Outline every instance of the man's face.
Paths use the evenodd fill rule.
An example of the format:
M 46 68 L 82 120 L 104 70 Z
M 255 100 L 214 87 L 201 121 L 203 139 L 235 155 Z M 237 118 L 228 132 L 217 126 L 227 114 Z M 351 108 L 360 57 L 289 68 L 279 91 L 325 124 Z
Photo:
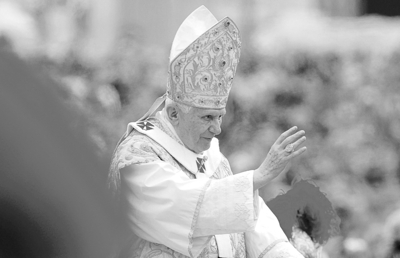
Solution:
M 200 153 L 210 148 L 211 141 L 213 137 L 221 133 L 221 124 L 222 118 L 226 113 L 225 108 L 221 109 L 209 109 L 191 108 L 191 110 L 186 114 L 182 112 L 179 112 L 179 122 L 176 128 L 176 132 L 187 148 L 191 150 L 196 153 Z

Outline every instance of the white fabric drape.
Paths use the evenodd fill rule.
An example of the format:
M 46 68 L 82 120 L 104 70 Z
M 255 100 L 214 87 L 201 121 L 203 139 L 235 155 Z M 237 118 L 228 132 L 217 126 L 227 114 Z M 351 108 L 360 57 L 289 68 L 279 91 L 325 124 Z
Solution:
M 217 180 L 211 180 L 207 178 L 192 180 L 173 166 L 161 161 L 129 166 L 121 170 L 123 195 L 128 196 L 128 210 L 130 225 L 135 234 L 148 241 L 165 245 L 188 256 L 191 254 L 195 257 L 200 253 L 212 235 L 249 231 L 255 226 L 255 217 L 257 204 L 253 203 L 254 197 L 252 186 L 252 171 Z

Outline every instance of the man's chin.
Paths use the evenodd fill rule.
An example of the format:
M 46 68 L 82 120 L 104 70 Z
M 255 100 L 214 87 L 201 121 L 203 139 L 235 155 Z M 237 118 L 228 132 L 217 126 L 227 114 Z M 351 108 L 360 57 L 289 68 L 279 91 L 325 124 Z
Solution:
M 202 138 L 201 142 L 197 145 L 194 151 L 196 153 L 200 153 L 204 151 L 206 151 L 210 148 L 211 144 L 211 139 Z
M 208 150 L 210 148 L 212 139 L 204 139 L 204 141 L 203 141 L 204 143 L 202 143 L 200 148 L 203 150 L 200 152 Z

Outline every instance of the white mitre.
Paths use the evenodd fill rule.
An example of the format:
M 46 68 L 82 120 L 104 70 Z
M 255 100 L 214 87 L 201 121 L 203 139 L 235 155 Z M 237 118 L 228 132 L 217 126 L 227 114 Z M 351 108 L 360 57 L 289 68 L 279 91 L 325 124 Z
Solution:
M 213 109 L 221 109 L 225 107 L 227 102 L 229 93 L 232 87 L 234 78 L 239 61 L 240 55 L 241 42 L 238 28 L 230 18 L 226 17 L 218 21 L 205 6 L 201 6 L 189 15 L 184 21 L 177 32 L 172 45 L 170 56 L 170 62 L 167 89 L 167 96 L 175 102 L 189 106 L 200 108 Z
M 218 21 L 210 11 L 204 6 L 200 6 L 185 19 L 179 28 L 174 38 L 170 53 L 170 60 L 166 93 L 161 97 L 157 99 L 150 109 L 140 120 L 144 120 L 151 116 L 158 107 L 165 101 L 166 97 L 178 103 L 193 107 L 201 108 L 218 109 L 225 108 L 239 61 L 241 44 L 239 30 L 232 20 L 228 17 Z

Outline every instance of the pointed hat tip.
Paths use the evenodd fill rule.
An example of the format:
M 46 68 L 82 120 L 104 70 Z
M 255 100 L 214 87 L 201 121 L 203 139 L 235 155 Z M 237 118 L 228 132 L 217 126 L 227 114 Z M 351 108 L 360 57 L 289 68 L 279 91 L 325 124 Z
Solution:
M 210 12 L 208 8 L 204 5 L 199 6 L 197 9 L 196 9 L 192 12 L 195 12 L 199 10 L 205 10 L 209 12 Z
M 181 52 L 188 46 L 196 39 L 214 25 L 218 23 L 218 21 L 212 13 L 203 5 L 194 10 L 183 22 L 180 26 L 177 32 L 173 41 L 170 56 L 170 62 Z

